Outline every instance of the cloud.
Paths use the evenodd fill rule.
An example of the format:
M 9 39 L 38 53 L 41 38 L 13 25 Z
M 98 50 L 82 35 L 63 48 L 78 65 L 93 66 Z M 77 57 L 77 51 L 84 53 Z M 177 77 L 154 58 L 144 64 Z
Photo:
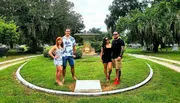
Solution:
M 107 14 L 109 14 L 108 8 L 110 4 L 111 5 L 113 0 L 68 0 L 74 3 L 74 10 L 78 13 L 80 13 L 83 17 L 84 23 L 86 27 L 85 30 L 89 30 L 89 29 L 94 27 L 97 28 L 101 28 L 101 31 L 107 31 L 106 28 L 106 26 L 104 22 L 105 19 Z

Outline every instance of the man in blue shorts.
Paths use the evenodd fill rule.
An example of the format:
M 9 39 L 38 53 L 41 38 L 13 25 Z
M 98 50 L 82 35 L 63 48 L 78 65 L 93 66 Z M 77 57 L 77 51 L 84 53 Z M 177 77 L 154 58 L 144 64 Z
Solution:
M 71 31 L 68 27 L 65 31 L 65 36 L 62 37 L 63 41 L 64 48 L 63 59 L 63 78 L 62 82 L 64 83 L 64 80 L 66 72 L 67 60 L 69 63 L 69 64 L 71 67 L 72 78 L 75 80 L 77 79 L 75 75 L 74 62 L 74 56 L 76 52 L 76 42 L 74 38 L 70 35 Z

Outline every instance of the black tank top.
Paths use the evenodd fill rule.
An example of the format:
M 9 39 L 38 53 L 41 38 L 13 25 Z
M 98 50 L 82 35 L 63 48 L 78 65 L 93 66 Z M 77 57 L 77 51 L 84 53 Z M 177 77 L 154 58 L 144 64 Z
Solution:
M 111 58 L 112 50 L 112 48 L 105 48 L 107 47 L 103 48 L 103 56 L 108 57 L 106 58 Z

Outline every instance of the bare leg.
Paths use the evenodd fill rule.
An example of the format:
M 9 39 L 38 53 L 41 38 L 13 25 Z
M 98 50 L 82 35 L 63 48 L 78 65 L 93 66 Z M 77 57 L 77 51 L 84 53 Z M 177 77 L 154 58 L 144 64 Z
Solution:
M 108 75 L 107 73 L 108 80 L 110 80 L 110 76 L 112 71 L 112 62 L 109 62 L 108 65 Z
M 61 81 L 60 82 L 60 77 L 62 73 L 62 67 L 61 66 L 57 66 L 56 81 L 58 84 L 58 85 L 62 86 L 60 85 L 63 85 Z
M 121 74 L 120 69 L 116 69 L 116 78 L 117 76 L 119 82 L 120 79 L 120 72 Z
M 106 81 L 108 81 L 107 70 L 107 63 L 104 63 L 104 72 L 106 79 Z
M 56 67 L 56 83 L 59 83 L 60 82 L 59 78 L 59 74 L 58 67 Z
M 71 66 L 71 71 L 72 77 L 74 80 L 78 80 L 77 79 L 75 76 L 75 71 L 74 66 Z
M 63 84 L 65 80 L 66 70 L 66 66 L 63 67 L 63 73 L 62 82 Z

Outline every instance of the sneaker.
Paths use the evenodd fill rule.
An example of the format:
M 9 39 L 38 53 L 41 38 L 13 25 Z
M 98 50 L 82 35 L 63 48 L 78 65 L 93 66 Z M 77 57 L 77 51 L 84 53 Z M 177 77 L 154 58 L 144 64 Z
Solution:
M 119 78 L 115 78 L 114 81 L 117 81 L 118 79 Z
M 114 85 L 116 85 L 120 84 L 120 81 L 116 81 L 115 80 Z
M 114 85 L 116 85 L 120 84 L 120 80 L 119 82 L 118 78 L 115 78 Z

